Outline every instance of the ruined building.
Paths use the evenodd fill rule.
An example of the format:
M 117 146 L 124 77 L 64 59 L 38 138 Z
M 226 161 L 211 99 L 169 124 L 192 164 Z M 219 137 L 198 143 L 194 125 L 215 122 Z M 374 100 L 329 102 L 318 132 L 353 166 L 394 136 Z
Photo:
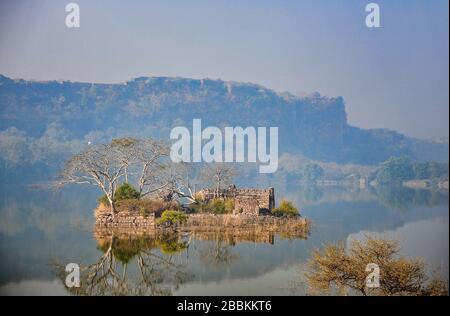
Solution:
M 238 189 L 233 185 L 226 189 L 220 190 L 217 192 L 213 189 L 203 189 L 195 194 L 201 199 L 206 202 L 215 198 L 216 197 L 222 199 L 234 199 L 234 209 L 233 214 L 252 215 L 264 215 L 271 212 L 275 205 L 274 188 L 260 189 Z

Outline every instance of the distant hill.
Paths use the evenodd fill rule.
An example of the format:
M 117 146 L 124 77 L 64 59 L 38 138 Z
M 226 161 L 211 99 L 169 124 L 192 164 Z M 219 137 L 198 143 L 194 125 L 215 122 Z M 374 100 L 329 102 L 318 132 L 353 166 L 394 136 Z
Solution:
M 344 99 L 340 97 L 332 98 L 316 94 L 306 97 L 298 97 L 288 93 L 281 94 L 255 84 L 230 82 L 206 79 L 200 80 L 163 77 L 140 77 L 122 84 L 99 84 L 51 81 L 42 82 L 11 79 L 0 74 L 0 156 L 11 161 L 22 158 L 33 162 L 51 161 L 61 154 L 65 155 L 80 148 L 87 142 L 98 142 L 125 135 L 162 137 L 168 139 L 171 127 L 179 125 L 191 126 L 193 118 L 202 118 L 203 125 L 228 126 L 279 126 L 280 153 L 301 154 L 312 159 L 328 162 L 374 165 L 392 156 L 405 156 L 418 161 L 430 160 L 447 162 L 449 155 L 448 142 L 435 142 L 416 139 L 385 129 L 363 129 L 351 126 L 347 122 Z M 34 158 L 25 158 L 30 154 Z

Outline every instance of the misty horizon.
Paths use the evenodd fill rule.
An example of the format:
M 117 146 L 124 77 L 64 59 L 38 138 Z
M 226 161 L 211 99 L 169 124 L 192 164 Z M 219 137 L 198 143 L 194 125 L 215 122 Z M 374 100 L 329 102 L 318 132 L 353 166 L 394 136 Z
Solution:
M 29 78 L 31 79 L 23 78 L 13 78 L 1 73 L 0 75 L 15 81 L 20 81 L 20 80 L 37 83 L 54 82 L 65 82 L 85 84 L 93 84 L 106 85 L 111 84 L 116 85 L 125 84 L 141 78 L 151 78 L 156 79 L 161 78 L 170 79 L 193 80 L 198 81 L 209 80 L 221 82 L 228 84 L 241 84 L 257 86 L 272 91 L 282 97 L 287 94 L 291 97 L 302 99 L 305 98 L 319 97 L 332 98 L 343 98 L 347 115 L 347 104 L 344 96 L 339 95 L 333 96 L 325 95 L 318 91 L 314 91 L 300 95 L 301 94 L 296 94 L 290 91 L 278 91 L 260 84 L 251 82 L 242 82 L 230 80 L 224 80 L 220 78 L 189 78 L 177 76 L 178 77 L 164 76 L 137 76 L 124 81 L 107 82 L 105 81 L 96 82 L 78 81 L 60 78 L 56 79 L 41 79 Z M 408 134 L 402 133 L 394 128 L 389 128 L 377 127 L 367 128 L 363 126 L 358 126 L 349 122 L 350 125 L 361 128 L 386 130 L 400 133 L 406 136 L 414 137 L 418 139 L 449 143 L 449 136 L 444 135 L 435 137 L 417 137 Z
M 69 29 L 64 25 L 65 3 L 51 0 L 26 2 L 20 1 L 0 3 L 0 72 L 10 77 L 41 80 L 69 80 L 79 82 L 122 82 L 128 79 L 147 75 L 189 78 L 220 78 L 225 81 L 252 82 L 279 91 L 288 91 L 296 95 L 302 95 L 317 91 L 324 95 L 345 97 L 349 124 L 364 128 L 386 128 L 424 139 L 448 137 L 449 97 L 448 2 L 439 0 L 431 2 L 411 1 L 406 5 L 389 1 L 378 1 L 381 8 L 381 29 L 369 29 L 364 25 L 365 3 L 353 2 L 329 1 L 325 4 L 315 1 L 285 1 L 275 2 L 263 1 L 243 3 L 194 1 L 188 5 L 180 1 L 170 2 L 137 2 L 132 7 L 116 1 L 77 1 L 81 9 L 81 28 Z

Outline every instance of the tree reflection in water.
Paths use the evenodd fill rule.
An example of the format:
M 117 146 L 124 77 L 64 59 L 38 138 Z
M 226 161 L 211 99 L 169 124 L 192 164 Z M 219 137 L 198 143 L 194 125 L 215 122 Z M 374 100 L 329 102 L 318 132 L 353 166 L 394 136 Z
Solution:
M 169 234 L 156 230 L 151 233 L 128 228 L 96 228 L 94 235 L 101 255 L 95 263 L 88 265 L 80 265 L 80 287 L 65 287 L 69 293 L 75 295 L 171 295 L 173 291 L 178 290 L 181 285 L 194 279 L 194 275 L 188 269 L 189 263 L 193 263 L 190 256 L 200 259 L 202 267 L 210 267 L 222 271 L 240 258 L 232 248 L 241 243 L 274 244 L 276 234 L 281 238 L 298 239 L 306 239 L 309 233 L 305 222 L 299 222 L 295 225 L 286 220 L 280 220 L 270 226 L 262 226 L 257 223 L 245 227 L 227 227 L 218 225 L 211 230 L 203 225 L 192 227 L 187 230 L 173 231 Z M 64 286 L 68 274 L 65 270 L 67 262 L 54 264 L 56 274 Z M 275 227 L 281 231 L 275 232 Z
M 180 253 L 188 247 L 188 242 L 181 240 L 178 235 L 158 236 L 133 235 L 123 236 L 110 232 L 110 234 L 96 234 L 96 239 L 98 243 L 98 248 L 103 254 L 96 263 L 85 266 L 80 266 L 80 287 L 66 288 L 70 294 L 79 295 L 172 295 L 172 289 L 178 289 L 180 285 L 193 278 L 186 270 L 186 266 L 182 261 Z M 67 274 L 65 270 L 65 265 L 58 263 L 54 263 L 55 272 L 64 285 Z M 131 268 L 134 273 L 128 273 Z
M 238 257 L 237 254 L 233 254 L 232 249 L 232 245 L 226 243 L 222 234 L 212 234 L 211 242 L 209 242 L 207 246 L 200 249 L 199 254 L 200 259 L 204 264 L 216 267 L 220 267 L 229 265 Z

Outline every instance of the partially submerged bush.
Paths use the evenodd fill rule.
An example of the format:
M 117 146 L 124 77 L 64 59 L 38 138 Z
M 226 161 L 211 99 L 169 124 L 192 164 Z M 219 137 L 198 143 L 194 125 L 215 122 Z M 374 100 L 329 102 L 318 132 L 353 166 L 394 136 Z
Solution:
M 279 216 L 279 217 L 283 216 L 290 217 L 296 217 L 300 215 L 298 209 L 294 206 L 292 202 L 283 199 L 280 203 L 279 207 L 276 208 L 272 210 L 272 214 L 275 216 Z
M 187 216 L 185 213 L 178 211 L 169 209 L 164 211 L 159 219 L 158 218 L 157 224 L 160 225 L 165 225 L 163 224 L 171 225 L 184 224 L 187 220 Z

